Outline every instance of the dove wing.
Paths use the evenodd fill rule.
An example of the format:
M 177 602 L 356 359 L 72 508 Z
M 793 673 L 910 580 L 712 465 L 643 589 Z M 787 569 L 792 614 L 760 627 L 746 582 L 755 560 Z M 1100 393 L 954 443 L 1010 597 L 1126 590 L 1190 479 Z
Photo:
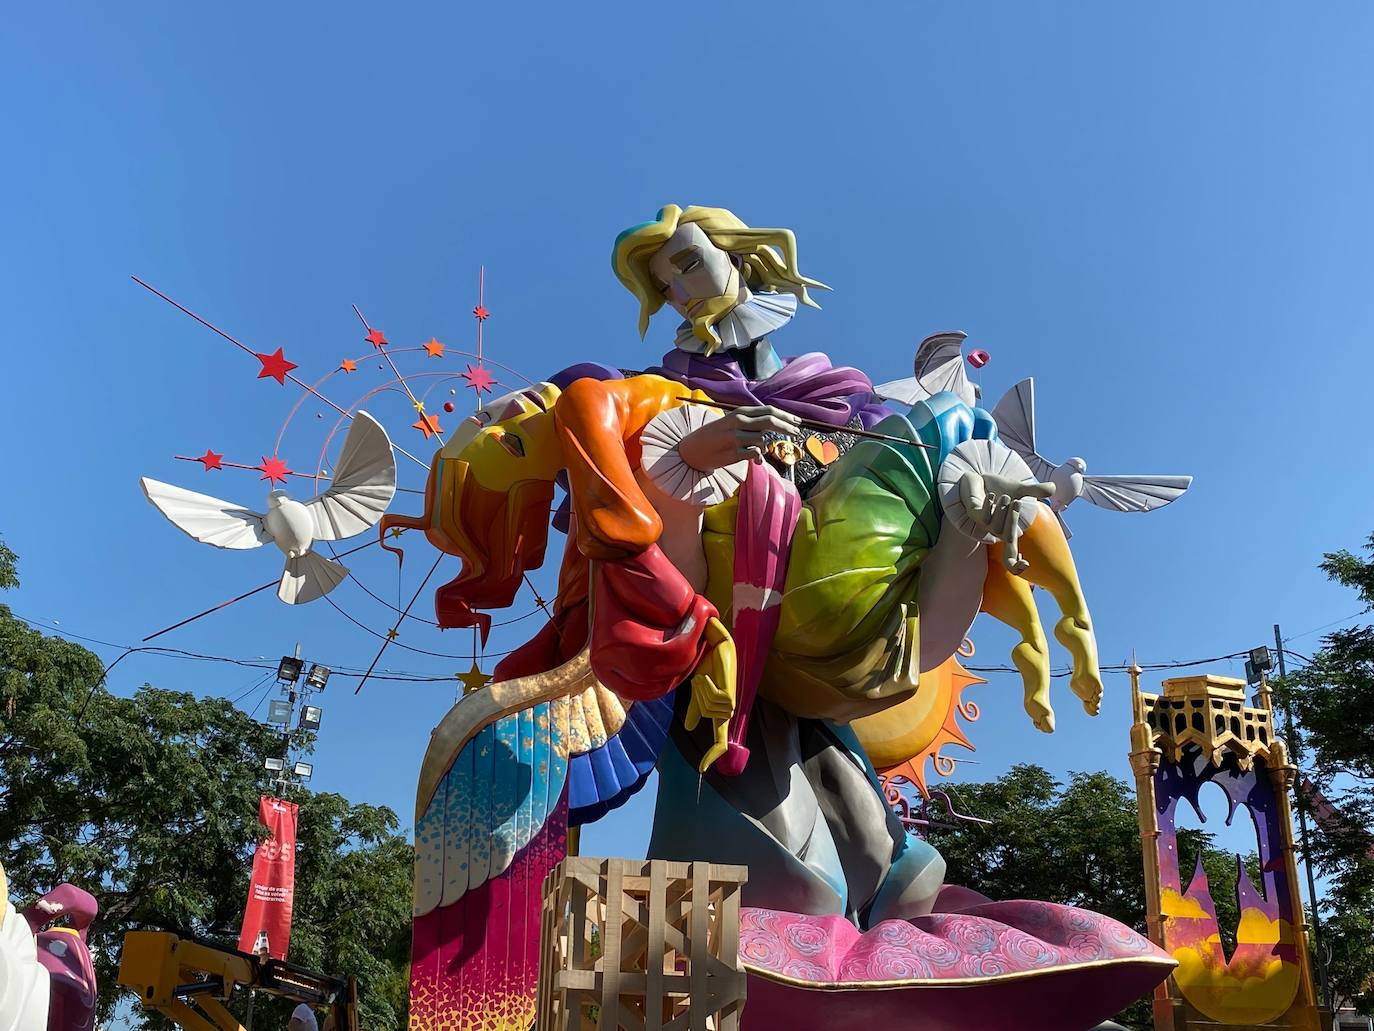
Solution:
M 272 540 L 261 514 L 203 494 L 144 477 L 139 481 L 149 501 L 174 525 L 196 540 L 219 548 L 241 550 L 255 548 Z
M 874 393 L 885 400 L 900 402 L 909 405 L 914 405 L 930 396 L 930 392 L 924 388 L 916 378 L 910 377 L 902 379 L 895 380 L 874 386 Z
M 396 487 L 396 469 L 391 444 L 383 427 L 365 411 L 357 411 L 352 422 L 329 489 L 306 504 L 313 518 L 315 539 L 330 541 L 343 540 L 373 527 L 385 512 L 394 495 Z
M 1034 395 L 1033 379 L 1027 378 L 1014 385 L 998 402 L 991 413 L 998 432 L 998 438 L 1026 461 L 1036 479 L 1043 482 L 1049 480 L 1055 469 L 1054 464 L 1040 456 L 1035 448 Z
M 930 335 L 920 344 L 915 357 L 915 377 L 922 388 L 932 395 L 944 391 L 950 391 L 971 408 L 976 402 L 975 392 L 965 372 L 962 349 L 966 334 L 958 331 Z
M 997 428 L 999 437 L 1005 444 L 1022 455 L 1035 454 L 1034 395 L 1033 379 L 1027 378 L 1017 383 L 1004 394 L 993 409 L 991 413 Z
M 1147 512 L 1167 505 L 1182 495 L 1192 483 L 1192 476 L 1098 475 L 1085 475 L 1083 497 L 1095 505 L 1106 509 L 1125 512 Z

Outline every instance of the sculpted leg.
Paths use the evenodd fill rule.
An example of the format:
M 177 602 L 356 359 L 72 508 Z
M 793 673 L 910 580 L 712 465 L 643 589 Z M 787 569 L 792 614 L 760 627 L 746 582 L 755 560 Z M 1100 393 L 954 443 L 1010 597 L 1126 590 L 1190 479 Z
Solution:
M 1025 579 L 1011 574 L 1001 561 L 1000 545 L 986 546 L 988 570 L 980 609 L 1018 632 L 1023 640 L 1012 650 L 1012 659 L 1022 676 L 1024 688 L 1024 707 L 1036 728 L 1047 733 L 1053 732 L 1055 724 L 1050 699 L 1050 661 L 1047 642 L 1032 595 L 1031 585 Z
M 1055 598 L 1062 615 L 1054 630 L 1055 636 L 1072 656 L 1073 670 L 1070 685 L 1090 715 L 1097 715 L 1103 690 L 1092 623 L 1071 553 L 1059 522 L 1046 506 L 1020 539 L 1021 550 L 1030 564 L 1023 576 L 1030 582 L 1047 590 Z

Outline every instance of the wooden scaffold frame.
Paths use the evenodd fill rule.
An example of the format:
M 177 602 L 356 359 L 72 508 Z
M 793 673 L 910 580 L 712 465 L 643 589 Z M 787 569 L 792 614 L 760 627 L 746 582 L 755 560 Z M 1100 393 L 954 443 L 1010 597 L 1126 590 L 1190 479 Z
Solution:
M 537 1031 L 580 1031 L 596 1027 L 608 1031 L 737 1031 L 746 993 L 746 978 L 738 956 L 740 893 L 748 868 L 716 864 L 568 857 L 544 881 Z

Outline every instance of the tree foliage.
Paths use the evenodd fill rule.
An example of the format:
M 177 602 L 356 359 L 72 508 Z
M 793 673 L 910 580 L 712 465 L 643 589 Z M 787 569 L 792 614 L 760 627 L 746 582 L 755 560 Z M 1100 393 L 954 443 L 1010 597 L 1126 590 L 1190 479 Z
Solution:
M 1298 801 L 1307 811 L 1310 831 L 1309 859 L 1329 880 L 1321 904 L 1323 952 L 1329 950 L 1328 980 L 1335 1004 L 1351 1003 L 1363 1014 L 1374 1014 L 1374 730 L 1374 626 L 1363 624 L 1329 633 L 1314 658 L 1276 685 L 1276 698 L 1296 716 L 1299 761 L 1325 797 L 1334 804 L 1334 811 L 1317 812 L 1308 797 L 1300 791 Z M 1345 550 L 1327 554 L 1320 566 L 1329 578 L 1356 593 L 1367 610 L 1374 608 L 1374 538 L 1372 534 L 1364 546 L 1364 557 Z
M 271 792 L 262 758 L 280 752 L 280 736 L 224 700 L 145 686 L 129 697 L 116 696 L 103 685 L 101 660 L 78 645 L 34 631 L 0 604 L 0 850 L 13 894 L 22 902 L 66 880 L 92 891 L 102 907 L 91 937 L 100 983 L 101 1018 L 108 1017 L 122 994 L 115 982 L 120 945 L 126 930 L 157 927 L 235 944 L 247 891 L 252 849 L 262 830 L 257 820 L 259 794 Z M 352 804 L 341 796 L 297 789 L 287 795 L 299 804 L 297 883 L 290 959 L 318 970 L 359 977 L 364 1024 L 377 1030 L 405 1027 L 405 966 L 409 949 L 411 849 L 389 808 Z M 284 1027 L 289 1008 L 260 999 L 254 1017 L 258 1031 Z M 7 557 L 0 553 L 0 583 L 5 580 Z

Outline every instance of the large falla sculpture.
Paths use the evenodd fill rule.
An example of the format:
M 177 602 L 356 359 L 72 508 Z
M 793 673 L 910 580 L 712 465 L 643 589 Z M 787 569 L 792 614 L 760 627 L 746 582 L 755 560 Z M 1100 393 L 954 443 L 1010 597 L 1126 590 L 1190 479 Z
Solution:
M 800 273 L 791 231 L 750 227 L 725 209 L 669 206 L 614 241 L 613 270 L 638 303 L 641 335 L 664 304 L 683 316 L 672 350 L 642 374 L 584 362 L 486 406 L 435 455 L 420 516 L 384 516 L 380 531 L 412 528 L 465 565 L 434 597 L 441 626 L 485 628 L 544 557 L 557 484 L 567 490 L 551 521 L 567 534 L 552 619 L 496 668 L 493 683 L 460 699 L 433 733 L 417 790 L 412 1029 L 528 1028 L 535 1010 L 541 881 L 566 852 L 568 829 L 604 816 L 660 773 L 649 857 L 749 865 L 740 947 L 751 980 L 745 1027 L 846 1027 L 921 1014 L 921 1027 L 1090 1027 L 1162 981 L 1175 962 L 1141 935 L 1096 914 L 1041 902 L 998 902 L 946 887 L 944 860 L 891 813 L 865 750 L 865 734 L 900 741 L 903 717 L 928 701 L 921 688 L 959 670 L 956 653 L 980 609 L 1015 629 L 1027 713 L 1037 729 L 1053 731 L 1049 647 L 1030 590 L 1042 586 L 1058 608 L 1052 632 L 1072 661 L 1071 690 L 1094 715 L 1102 692 L 1091 616 L 1053 500 L 1058 484 L 1036 480 L 1032 398 L 1024 384 L 1002 408 L 1014 436 L 1009 447 L 963 372 L 962 334 L 935 334 L 919 347 L 913 378 L 875 388 L 866 375 L 817 353 L 781 358 L 773 338 L 824 285 Z M 1108 477 L 1107 507 L 1145 511 L 1179 496 L 1187 477 Z M 1092 501 L 1079 467 L 1058 477 Z

